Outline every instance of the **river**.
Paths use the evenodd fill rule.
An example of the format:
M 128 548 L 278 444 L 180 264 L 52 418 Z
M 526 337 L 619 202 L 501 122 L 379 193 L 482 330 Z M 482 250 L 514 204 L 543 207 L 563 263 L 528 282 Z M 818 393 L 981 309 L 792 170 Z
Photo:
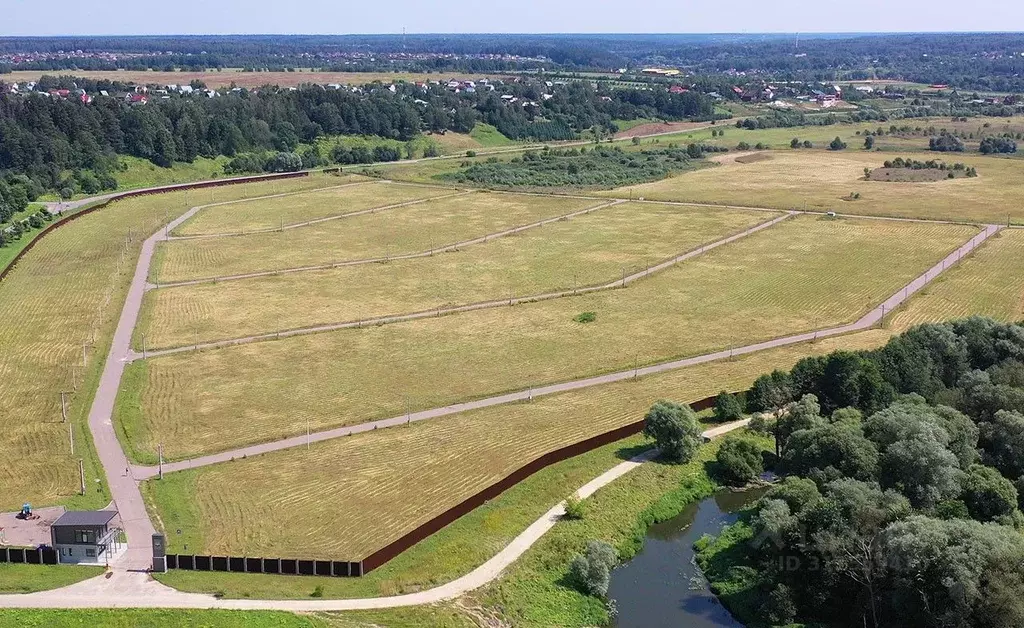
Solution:
M 618 613 L 613 625 L 619 628 L 725 628 L 742 627 L 718 601 L 695 563 L 694 542 L 705 534 L 717 534 L 727 525 L 736 521 L 738 512 L 758 499 L 766 489 L 755 489 L 742 492 L 720 491 L 713 496 L 688 506 L 676 517 L 650 527 L 642 551 L 628 562 L 613 571 L 608 596 L 615 601 Z

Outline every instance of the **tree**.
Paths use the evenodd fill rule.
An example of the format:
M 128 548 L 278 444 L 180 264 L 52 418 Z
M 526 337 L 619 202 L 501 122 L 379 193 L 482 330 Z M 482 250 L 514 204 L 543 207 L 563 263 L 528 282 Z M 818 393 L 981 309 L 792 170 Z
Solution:
M 303 165 L 302 159 L 298 154 L 290 152 L 278 152 L 266 164 L 265 169 L 270 172 L 295 172 L 301 170 Z
M 736 396 L 725 391 L 721 391 L 716 398 L 714 409 L 714 421 L 723 423 L 740 419 L 743 415 L 743 410 L 739 401 Z
M 1024 415 L 1018 412 L 1010 412 L 1001 410 L 996 412 L 991 421 L 980 424 L 979 442 L 982 452 L 982 461 L 986 464 L 996 468 L 1004 477 L 1017 478 L 1024 476 Z
M 795 618 L 797 610 L 791 591 L 785 584 L 780 584 L 773 588 L 767 597 L 762 609 L 762 613 L 767 620 L 773 625 L 784 625 L 792 623 Z
M 791 148 L 796 149 L 801 147 L 801 141 L 797 138 L 793 138 L 791 141 L 790 146 Z
M 960 489 L 960 472 L 956 458 L 934 435 L 919 433 L 898 441 L 889 446 L 881 457 L 880 483 L 883 487 L 897 490 L 908 498 L 915 508 L 930 508 L 940 501 L 956 496 Z
M 1002 476 L 997 469 L 977 464 L 969 466 L 963 480 L 963 491 L 962 498 L 972 518 L 982 521 L 990 521 L 1011 514 L 1017 507 L 1018 493 L 1012 482 Z
M 780 370 L 776 370 L 771 373 L 759 376 L 754 382 L 747 396 L 748 405 L 752 411 L 769 412 L 774 412 L 794 399 L 791 387 L 790 374 Z
M 764 470 L 762 451 L 760 446 L 748 438 L 729 436 L 724 439 L 716 455 L 718 471 L 725 482 L 732 485 L 741 486 L 759 476 Z
M 701 429 L 692 408 L 669 401 L 658 401 L 650 409 L 645 418 L 644 435 L 654 439 L 663 458 L 675 462 L 688 462 L 692 457 L 702 442 Z
M 877 477 L 879 459 L 878 452 L 873 443 L 864 437 L 859 430 L 838 424 L 825 424 L 794 432 L 790 437 L 782 460 L 783 468 L 789 473 L 811 478 L 820 484 L 844 477 L 868 481 Z
M 864 144 L 864 149 L 869 150 L 873 149 L 875 141 L 874 137 L 870 135 L 865 137 Z
M 817 485 L 810 479 L 793 476 L 787 476 L 780 482 L 772 487 L 764 496 L 765 500 L 777 499 L 785 502 L 792 513 L 799 514 L 819 501 L 822 497 Z
M 838 151 L 843 150 L 847 148 L 847 144 L 837 135 L 829 144 L 829 149 L 833 151 Z
M 598 540 L 590 540 L 584 554 L 575 556 L 570 564 L 568 572 L 568 577 L 580 590 L 586 594 L 602 598 L 606 595 L 610 581 L 610 573 L 618 561 L 616 550 L 606 542 Z
M 775 424 L 776 450 L 777 455 L 782 456 L 787 448 L 790 436 L 797 431 L 809 429 L 823 423 L 817 399 L 813 394 L 806 394 L 798 401 L 789 403 L 781 413 Z

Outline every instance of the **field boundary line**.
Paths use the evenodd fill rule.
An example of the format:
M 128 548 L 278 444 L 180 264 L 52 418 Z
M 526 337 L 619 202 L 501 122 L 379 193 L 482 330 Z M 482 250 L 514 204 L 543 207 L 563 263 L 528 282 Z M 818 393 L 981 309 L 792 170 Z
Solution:
M 149 283 L 146 290 L 161 289 L 247 279 L 345 267 L 421 258 L 432 256 L 436 253 L 458 251 L 460 247 L 466 247 L 487 242 L 491 240 L 512 235 L 552 223 L 571 219 L 613 206 L 620 205 L 624 201 L 593 198 L 601 204 L 588 208 L 487 234 L 466 240 L 446 244 L 424 251 L 379 257 L 350 260 L 307 266 L 206 278 L 184 280 L 173 282 Z M 472 194 L 474 190 L 466 192 L 416 201 L 436 200 Z M 389 207 L 377 209 L 389 209 Z
M 557 394 L 679 369 L 780 347 L 803 343 L 864 330 L 882 322 L 886 313 L 891 313 L 901 304 L 1003 228 L 1000 224 L 988 226 L 927 270 L 853 322 L 817 330 L 808 331 L 705 354 L 672 360 L 651 365 L 524 389 L 474 400 L 404 414 L 390 418 L 324 430 L 306 435 L 301 435 L 164 464 L 163 473 L 185 470 L 305 445 L 383 428 L 395 427 L 416 422 L 509 403 L 529 401 L 536 397 Z M 133 474 L 140 479 L 154 477 L 159 472 L 156 466 L 133 465 Z
M 452 190 L 451 194 L 412 200 L 388 205 L 378 206 L 337 215 L 324 217 L 298 223 L 293 223 L 276 227 L 255 229 L 250 231 L 228 232 L 209 234 L 183 235 L 179 236 L 168 235 L 162 240 L 170 242 L 227 238 L 232 237 L 241 237 L 258 234 L 276 233 L 342 219 L 419 204 L 473 194 L 478 191 L 453 188 L 448 188 Z M 287 194 L 266 196 L 246 200 L 261 200 L 293 194 Z M 364 185 L 370 182 L 360 182 L 347 185 Z M 218 205 L 218 204 L 202 206 L 201 210 Z M 391 184 L 390 180 L 385 182 L 387 184 Z
M 221 348 L 264 341 L 356 328 L 376 326 L 444 316 L 461 313 L 558 299 L 621 288 L 680 263 L 773 226 L 796 214 L 786 213 L 768 221 L 760 223 L 740 232 L 677 255 L 642 270 L 605 283 L 525 296 L 488 300 L 454 306 L 433 308 L 409 313 L 396 314 L 275 331 L 230 339 L 216 340 L 145 351 L 145 355 L 132 351 L 127 358 L 130 363 L 143 358 L 158 357 L 171 354 Z M 611 203 L 576 213 L 576 215 L 618 204 Z M 490 237 L 498 237 L 512 233 L 506 232 Z M 450 250 L 458 250 L 456 244 Z M 562 220 L 558 218 L 546 222 Z M 479 242 L 487 241 L 481 238 Z

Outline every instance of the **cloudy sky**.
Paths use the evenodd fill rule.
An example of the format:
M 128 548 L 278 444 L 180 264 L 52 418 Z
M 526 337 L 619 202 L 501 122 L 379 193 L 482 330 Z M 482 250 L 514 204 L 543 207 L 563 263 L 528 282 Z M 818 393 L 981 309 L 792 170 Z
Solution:
M 0 35 L 300 33 L 307 34 L 398 33 L 405 27 L 409 33 L 460 33 L 471 32 L 534 33 L 652 32 L 665 33 L 737 32 L 1012 31 L 1024 30 L 1024 3 L 1019 0 L 973 0 L 967 3 L 948 0 L 864 0 L 838 2 L 834 0 L 730 0 L 723 2 L 678 0 L 515 0 L 506 3 L 483 0 L 272 0 L 0 0 Z

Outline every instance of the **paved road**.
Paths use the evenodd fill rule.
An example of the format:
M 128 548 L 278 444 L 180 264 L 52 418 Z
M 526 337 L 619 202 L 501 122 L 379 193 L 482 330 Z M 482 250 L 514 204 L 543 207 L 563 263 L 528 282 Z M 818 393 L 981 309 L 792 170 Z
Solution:
M 288 438 L 273 442 L 254 445 L 188 460 L 164 464 L 164 471 L 169 472 L 209 465 L 332 439 L 382 428 L 392 427 L 498 405 L 529 400 L 535 397 L 571 391 L 669 371 L 765 350 L 868 329 L 882 320 L 885 314 L 890 312 L 1002 228 L 998 225 L 988 225 L 980 233 L 853 323 L 773 339 L 745 346 L 623 371 L 538 387 L 472 401 L 410 413 L 395 417 Z M 156 467 L 136 466 L 132 472 L 140 478 L 153 477 L 157 472 Z
M 243 610 L 279 610 L 297 612 L 334 611 L 389 608 L 436 603 L 455 598 L 493 581 L 556 524 L 565 513 L 563 501 L 542 515 L 493 557 L 466 575 L 440 586 L 410 594 L 373 598 L 326 600 L 221 600 L 209 595 L 181 592 L 156 582 L 143 573 L 115 572 L 110 579 L 98 577 L 56 590 L 20 595 L 0 595 L 0 608 L 213 608 Z M 579 498 L 588 498 L 600 489 L 652 459 L 658 452 L 649 450 L 608 470 L 576 491 Z M 745 426 L 750 420 L 741 420 L 707 430 L 702 435 L 709 440 Z
M 128 354 L 128 360 L 133 361 L 142 358 L 223 347 L 345 329 L 403 322 L 452 314 L 542 301 L 619 288 L 714 249 L 770 227 L 792 216 L 796 212 L 790 212 L 773 219 L 756 225 L 743 231 L 676 256 L 645 269 L 604 284 L 579 287 L 574 289 L 499 299 L 447 307 L 440 307 L 409 313 L 383 316 L 295 329 L 284 330 L 230 339 L 198 343 L 177 347 L 147 351 L 145 356 L 137 352 Z M 461 246 L 480 243 L 527 229 L 618 204 L 624 201 L 615 201 L 562 217 L 551 218 L 544 221 L 437 249 L 434 251 L 457 250 Z M 407 258 L 427 256 L 421 253 L 403 256 Z

